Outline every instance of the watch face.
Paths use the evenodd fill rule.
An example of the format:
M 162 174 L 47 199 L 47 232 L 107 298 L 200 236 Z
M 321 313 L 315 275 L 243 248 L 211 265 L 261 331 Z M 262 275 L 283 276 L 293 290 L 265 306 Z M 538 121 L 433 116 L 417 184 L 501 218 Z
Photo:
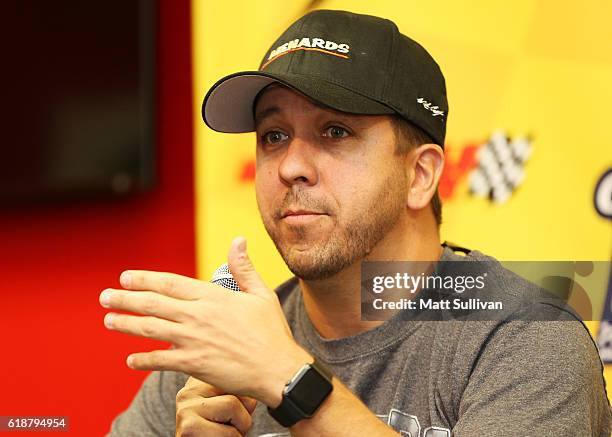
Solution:
M 291 389 L 288 394 L 289 399 L 298 406 L 302 411 L 308 415 L 312 415 L 325 398 L 332 390 L 332 384 L 313 368 L 309 368 L 302 376 L 299 380 Z

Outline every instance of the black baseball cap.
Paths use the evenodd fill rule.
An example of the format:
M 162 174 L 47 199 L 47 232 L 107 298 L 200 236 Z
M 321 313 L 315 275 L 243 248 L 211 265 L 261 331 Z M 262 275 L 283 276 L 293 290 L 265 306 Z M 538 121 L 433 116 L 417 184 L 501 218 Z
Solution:
M 318 10 L 309 13 L 297 20 L 278 38 L 266 53 L 257 71 L 243 71 L 224 77 L 212 86 L 203 101 L 202 114 L 205 123 L 215 131 L 237 133 L 255 131 L 253 106 L 258 95 L 269 84 L 279 82 L 330 108 L 347 113 L 380 115 L 396 113 L 422 129 L 440 146 L 444 145 L 448 107 L 444 77 L 437 63 L 421 45 L 401 33 L 392 21 L 377 17 L 335 10 Z

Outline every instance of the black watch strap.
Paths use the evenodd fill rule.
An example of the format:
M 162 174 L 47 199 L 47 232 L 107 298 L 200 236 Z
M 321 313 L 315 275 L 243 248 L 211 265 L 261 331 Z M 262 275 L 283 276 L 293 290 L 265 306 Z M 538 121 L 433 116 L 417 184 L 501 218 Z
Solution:
M 297 405 L 284 393 L 283 394 L 282 400 L 279 406 L 274 409 L 268 407 L 268 412 L 276 421 L 284 427 L 290 427 L 299 421 L 303 419 L 311 417 L 312 416 L 305 412 Z M 314 357 L 314 362 L 309 365 L 331 383 L 332 377 L 332 373 Z M 321 402 L 326 399 L 327 395 Z
M 281 403 L 276 409 L 272 409 L 268 406 L 268 411 L 271 416 L 282 426 L 288 428 L 307 416 L 287 397 L 283 396 Z

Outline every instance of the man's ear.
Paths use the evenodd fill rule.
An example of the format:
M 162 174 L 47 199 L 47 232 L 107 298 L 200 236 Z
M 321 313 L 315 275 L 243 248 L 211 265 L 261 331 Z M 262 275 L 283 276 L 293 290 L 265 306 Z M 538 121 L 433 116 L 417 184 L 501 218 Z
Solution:
M 412 167 L 411 172 L 414 176 L 410 182 L 408 190 L 407 206 L 413 210 L 418 210 L 422 209 L 428 205 L 432 198 L 438 185 L 444 165 L 444 153 L 441 147 L 435 144 L 423 144 L 412 151 L 413 160 L 410 160 Z

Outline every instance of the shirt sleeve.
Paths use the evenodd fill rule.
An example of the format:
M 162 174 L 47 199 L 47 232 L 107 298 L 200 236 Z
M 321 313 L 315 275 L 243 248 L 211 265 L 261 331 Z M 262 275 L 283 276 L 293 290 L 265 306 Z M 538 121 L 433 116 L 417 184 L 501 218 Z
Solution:
M 506 436 L 529 435 L 562 437 L 567 436 L 610 436 L 611 424 L 611 414 L 603 377 L 603 367 L 595 345 L 586 327 L 578 320 L 560 321 L 511 321 L 500 325 L 491 334 L 474 366 L 459 406 L 458 420 L 453 430 L 453 437 L 466 437 L 486 435 Z
M 107 437 L 174 437 L 176 425 L 176 394 L 186 383 L 188 376 L 182 373 L 170 371 L 153 371 L 148 375 L 128 408 L 114 419 Z

